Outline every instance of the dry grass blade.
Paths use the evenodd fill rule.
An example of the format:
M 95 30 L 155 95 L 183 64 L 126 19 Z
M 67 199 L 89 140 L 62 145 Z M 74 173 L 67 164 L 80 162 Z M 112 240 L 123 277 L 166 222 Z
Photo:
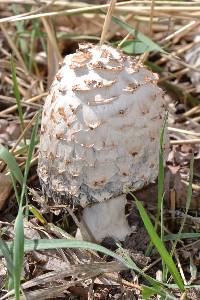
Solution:
M 15 153 L 14 152 L 17 147 L 22 139 L 24 138 L 25 134 L 29 128 L 33 125 L 33 123 L 35 120 L 37 114 L 36 114 L 24 129 L 23 131 L 18 138 L 15 144 L 9 152 L 13 154 L 14 155 Z M 4 166 L 5 164 L 2 160 L 0 163 L 0 171 Z
M 199 25 L 199 21 L 191 21 L 190 23 L 182 27 L 178 30 L 171 34 L 161 41 L 162 42 L 167 42 L 176 37 L 181 38 L 179 37 L 183 36 L 191 30 L 195 28 L 195 27 Z
M 110 3 L 110 7 L 109 5 L 108 11 L 106 15 L 106 16 L 103 28 L 100 40 L 100 45 L 101 45 L 105 42 L 106 38 L 106 36 L 108 29 L 110 25 L 111 20 L 113 11 L 114 11 L 115 5 L 117 1 L 118 0 L 111 0 Z
M 22 285 L 23 289 L 27 289 L 38 285 L 44 284 L 62 279 L 65 277 L 72 276 L 79 277 L 81 273 L 82 274 L 87 274 L 87 276 L 91 278 L 90 276 L 92 271 L 99 275 L 104 273 L 117 272 L 124 270 L 126 270 L 126 267 L 117 262 L 111 262 L 109 263 L 102 262 L 98 263 L 94 263 L 78 265 L 70 265 L 68 269 L 61 270 L 47 273 L 38 277 L 27 282 Z
M 21 101 L 21 106 L 26 107 L 32 107 L 36 109 L 40 109 L 41 107 L 41 105 L 36 103 L 30 103 L 32 102 L 26 103 L 25 101 Z M 16 103 L 16 99 L 11 97 L 3 96 L 5 95 L 0 95 L 0 100 L 2 100 L 8 103 L 14 103 L 14 104 Z
M 99 276 L 101 274 L 114 272 L 118 272 L 126 269 L 127 268 L 119 263 L 115 262 L 106 263 L 102 262 L 103 263 L 96 263 L 77 265 L 70 265 L 68 269 L 50 272 L 37 277 L 23 284 L 22 285 L 23 292 L 28 296 L 28 299 L 38 299 L 38 295 L 40 299 L 46 299 L 58 296 L 58 294 L 62 292 L 67 290 L 68 288 L 88 279 Z M 55 286 L 52 288 L 37 289 L 37 291 L 33 292 L 26 292 L 26 289 L 32 288 L 38 286 L 44 285 L 48 283 L 54 284 L 52 282 L 62 282 L 63 277 L 74 277 L 78 279 L 74 280 L 70 280 L 69 282 L 63 281 L 63 285 Z M 14 293 L 11 291 L 7 293 L 7 294 L 0 298 L 0 300 L 6 299 Z
M 194 107 L 189 110 L 183 114 L 183 117 L 189 117 L 195 113 L 199 113 L 200 111 L 200 105 L 198 105 Z
M 25 16 L 21 15 L 9 17 L 4 18 L 0 20 L 0 23 L 11 22 L 22 20 L 27 20 L 44 17 L 62 15 L 70 15 L 80 13 L 87 13 L 95 12 L 100 9 L 107 8 L 109 7 L 109 4 L 99 5 L 94 5 L 86 6 L 80 3 L 79 8 L 70 9 L 66 9 L 44 13 L 34 14 Z M 195 16 L 197 19 L 200 14 L 199 12 L 200 8 L 199 6 L 192 5 L 188 6 L 184 6 L 184 4 L 180 5 L 174 5 L 174 6 L 169 3 L 169 6 L 164 6 L 156 4 L 154 7 L 154 17 L 161 16 L 172 16 L 177 19 L 184 19 L 182 18 L 194 19 Z M 116 12 L 120 13 L 130 13 L 137 14 L 145 16 L 149 16 L 151 9 L 151 0 L 148 5 L 141 3 L 141 5 L 136 5 L 135 1 L 125 1 L 123 2 L 116 3 Z M 68 4 L 64 2 L 65 6 Z
M 180 59 L 179 59 L 171 54 L 169 57 L 169 59 L 180 64 L 181 65 L 187 68 L 196 72 L 200 73 L 200 68 L 196 68 L 200 66 L 195 66 L 188 64 Z M 165 57 L 167 57 L 169 56 L 163 53 L 164 58 Z
M 64 9 L 60 11 L 56 11 L 44 13 L 37 14 L 26 16 L 21 15 L 8 17 L 6 18 L 0 19 L 0 23 L 11 22 L 13 22 L 23 20 L 28 20 L 36 18 L 46 17 L 50 16 L 65 15 L 63 14 L 69 15 L 78 13 L 82 13 L 93 12 L 100 9 L 107 8 L 111 5 L 110 4 L 98 5 L 94 5 L 86 6 L 82 4 L 84 3 L 80 3 L 78 8 L 72 9 L 68 9 L 66 10 Z M 129 4 L 134 3 L 134 0 L 130 1 L 126 1 L 117 3 L 116 5 L 121 7 L 122 6 Z
M 55 32 L 53 26 L 51 19 L 42 17 L 42 20 L 44 27 L 47 33 L 47 49 L 48 69 L 48 86 L 50 86 L 56 73 L 58 69 L 59 63 L 62 59 L 62 57 L 58 48 Z
M 28 155 L 27 151 L 36 113 L 43 105 L 51 83 L 64 53 L 70 54 L 75 52 L 81 42 L 107 43 L 116 46 L 128 55 L 140 57 L 138 62 L 144 62 L 154 72 L 159 74 L 158 84 L 170 97 L 168 128 L 170 142 L 169 153 L 163 174 L 164 197 L 163 208 L 159 208 L 161 218 L 157 227 L 161 229 L 161 240 L 170 247 L 170 243 L 174 240 L 182 218 L 187 218 L 174 259 L 184 281 L 189 288 L 194 282 L 199 289 L 198 282 L 188 280 L 192 274 L 190 262 L 183 254 L 188 251 L 193 260 L 193 248 L 198 248 L 200 203 L 200 174 L 199 170 L 200 140 L 200 129 L 199 80 L 195 84 L 190 76 L 194 71 L 198 78 L 200 70 L 199 57 L 189 61 L 186 56 L 194 51 L 199 52 L 200 41 L 196 37 L 199 33 L 200 1 L 140 0 L 121 1 L 113 0 L 39 0 L 0 0 L 0 19 L 1 41 L 0 76 L 2 80 L 0 87 L 0 144 L 4 145 L 9 155 L 15 158 L 16 164 L 23 175 Z M 24 262 L 25 269 L 33 270 L 31 277 L 25 271 L 21 287 L 20 298 L 34 300 L 65 298 L 98 299 L 123 298 L 145 299 L 144 290 L 151 293 L 155 286 L 156 295 L 148 295 L 146 299 L 154 298 L 171 299 L 184 299 L 185 295 L 177 289 L 173 289 L 174 281 L 161 263 L 161 256 L 155 252 L 147 257 L 144 253 L 150 236 L 146 232 L 134 210 L 128 199 L 126 210 L 130 226 L 137 229 L 118 246 L 111 238 L 106 238 L 103 242 L 107 250 L 112 249 L 114 255 L 120 255 L 121 259 L 126 260 L 128 269 L 109 258 L 107 252 L 100 254 L 98 247 L 81 249 L 85 241 L 80 241 L 77 248 L 57 248 L 58 240 L 76 243 L 79 229 L 87 231 L 90 239 L 97 243 L 85 224 L 81 222 L 82 207 L 68 208 L 65 202 L 54 204 L 43 195 L 36 170 L 40 151 L 37 143 L 30 161 L 31 170 L 26 183 L 29 192 L 26 199 L 29 212 L 29 221 L 24 221 L 26 237 L 36 240 L 34 246 L 31 240 L 25 240 L 27 246 L 30 242 L 31 250 L 25 253 Z M 11 178 L 12 166 L 7 167 L 3 161 L 0 161 L 0 204 L 2 240 L 13 241 L 14 221 L 17 214 L 16 200 L 18 196 L 14 194 Z M 135 193 L 138 199 L 145 203 L 150 218 L 156 222 L 155 209 L 157 198 L 157 183 L 153 183 Z M 11 51 L 16 63 L 16 73 L 25 127 L 20 132 L 17 109 L 10 65 L 10 55 Z M 10 270 L 9 264 L 2 277 L 3 256 L 0 256 L 0 300 L 14 299 L 13 287 L 8 288 L 6 284 L 6 272 Z M 191 185 L 188 181 L 188 162 L 193 152 L 195 156 L 194 165 L 194 177 Z M 187 188 L 189 183 L 192 189 L 191 204 L 189 214 L 185 214 Z M 45 242 L 46 237 L 52 245 L 50 248 L 34 248 Z M 163 282 L 157 282 L 156 272 L 161 269 Z M 168 292 L 175 297 L 159 295 L 160 290 Z M 128 27 L 124 27 L 119 23 L 115 23 L 114 19 L 118 19 Z M 55 129 L 53 124 L 50 134 L 54 137 Z M 73 72 L 78 74 L 84 69 L 78 68 Z M 27 140 L 27 146 L 22 141 L 24 135 Z M 113 23 L 109 24 L 114 10 Z M 39 136 L 35 137 L 35 143 L 39 142 Z M 19 184 L 15 190 L 21 191 Z M 154 49 L 151 42 L 158 46 Z M 58 106 L 56 100 L 52 105 Z M 141 38 L 140 33 L 148 40 Z M 191 239 L 196 239 L 192 244 Z
M 170 141 L 171 146 L 172 145 L 176 145 L 189 144 L 200 144 L 200 139 L 189 139 L 187 140 L 182 140 Z
M 6 199 L 7 200 L 10 193 L 12 189 L 12 184 L 9 176 L 3 175 L 5 174 L 0 173 L 0 183 L 1 181 L 0 188 L 0 209 L 2 209 L 5 204 Z
M 11 48 L 13 53 L 15 54 L 18 60 L 20 65 L 25 71 L 26 72 L 28 73 L 28 70 L 20 53 L 17 48 L 15 44 L 7 32 L 7 31 L 3 24 L 0 24 L 0 27 L 2 32 Z
M 200 133 L 199 133 L 192 131 L 185 130 L 177 128 L 170 127 L 166 128 L 169 130 L 167 131 L 174 132 L 183 133 L 184 134 L 196 136 L 198 137 L 199 136 L 200 138 Z
M 27 104 L 36 102 L 37 101 L 46 96 L 47 96 L 47 94 L 49 93 L 45 92 L 43 93 L 42 93 L 38 95 L 33 97 L 26 100 L 24 100 L 24 102 L 28 103 Z M 9 114 L 10 113 L 12 113 L 16 111 L 17 109 L 17 105 L 15 105 L 11 107 L 1 111 L 0 113 L 0 117 L 3 117 Z M 22 102 L 23 103 L 23 100 Z
M 153 35 L 153 23 L 154 11 L 155 1 L 153 0 L 151 1 L 151 5 L 150 20 L 150 25 L 149 36 L 152 37 Z

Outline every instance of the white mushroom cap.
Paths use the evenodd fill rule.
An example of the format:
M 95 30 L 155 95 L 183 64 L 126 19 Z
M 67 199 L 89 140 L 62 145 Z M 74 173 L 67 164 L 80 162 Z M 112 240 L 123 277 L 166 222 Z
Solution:
M 140 188 L 156 179 L 158 172 L 159 138 L 165 110 L 164 92 L 157 86 L 158 76 L 150 71 L 136 59 L 125 55 L 120 51 L 106 45 L 101 46 L 89 44 L 83 44 L 76 53 L 66 56 L 60 69 L 51 87 L 45 103 L 43 112 L 40 145 L 38 172 L 44 192 L 49 197 L 75 205 L 85 207 L 89 204 L 105 201 L 122 194 L 125 185 L 135 190 Z

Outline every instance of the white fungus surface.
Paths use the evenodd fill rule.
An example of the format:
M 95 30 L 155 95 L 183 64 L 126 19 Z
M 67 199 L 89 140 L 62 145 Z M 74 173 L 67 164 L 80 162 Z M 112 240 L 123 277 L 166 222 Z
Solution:
M 52 85 L 44 106 L 42 120 L 38 172 L 43 189 L 48 196 L 74 206 L 79 205 L 83 207 L 108 200 L 122 195 L 125 186 L 136 190 L 155 180 L 158 173 L 159 137 L 165 111 L 164 92 L 157 86 L 158 76 L 149 70 L 136 59 L 125 55 L 120 51 L 106 45 L 101 46 L 89 44 L 83 44 L 76 53 L 66 56 L 58 73 Z

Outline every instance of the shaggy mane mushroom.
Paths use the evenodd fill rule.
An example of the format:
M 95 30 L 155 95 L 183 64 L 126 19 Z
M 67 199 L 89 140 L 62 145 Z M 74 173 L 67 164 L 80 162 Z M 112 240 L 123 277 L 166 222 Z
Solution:
M 87 43 L 80 45 L 76 53 L 66 56 L 61 67 L 56 76 L 46 100 L 44 107 L 42 119 L 38 172 L 42 188 L 45 194 L 54 201 L 65 203 L 74 206 L 79 205 L 84 208 L 81 222 L 85 225 L 98 242 L 107 236 L 111 236 L 122 241 L 130 231 L 125 215 L 126 198 L 123 192 L 125 186 L 135 190 L 139 189 L 148 184 L 155 181 L 158 173 L 159 141 L 160 131 L 163 121 L 166 105 L 163 91 L 157 86 L 158 76 L 149 70 L 135 58 L 124 55 L 121 51 L 106 45 L 99 46 Z M 84 239 L 89 239 L 86 233 L 81 233 Z

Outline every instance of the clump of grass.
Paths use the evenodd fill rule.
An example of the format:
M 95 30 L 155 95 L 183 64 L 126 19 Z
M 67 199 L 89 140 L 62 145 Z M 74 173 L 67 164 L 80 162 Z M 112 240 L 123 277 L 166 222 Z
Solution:
M 12 243 L 10 250 L 5 243 L 1 240 L 0 246 L 3 251 L 6 260 L 8 272 L 8 277 L 9 281 L 8 286 L 10 290 L 14 288 L 15 292 L 15 296 L 16 300 L 20 299 L 20 288 L 21 274 L 23 266 L 24 256 L 24 224 L 23 226 L 24 210 L 26 209 L 28 202 L 27 203 L 27 180 L 30 167 L 30 164 L 35 146 L 36 137 L 38 129 L 39 119 L 39 112 L 36 118 L 35 125 L 34 125 L 28 150 L 27 158 L 23 175 L 14 157 L 4 146 L 0 145 L 0 159 L 6 163 L 9 168 L 14 189 L 16 198 L 18 203 L 18 213 L 15 221 L 14 228 L 14 239 Z M 21 190 L 20 195 L 18 191 L 17 182 L 20 184 Z M 26 201 L 24 202 L 25 197 Z
M 9 167 L 18 204 L 18 213 L 15 222 L 14 233 L 15 233 L 13 242 L 9 243 L 6 243 L 0 240 L 0 255 L 4 256 L 7 264 L 9 283 L 9 289 L 14 291 L 16 300 L 20 299 L 20 285 L 22 268 L 23 268 L 24 253 L 35 250 L 41 250 L 65 248 L 74 248 L 94 250 L 100 252 L 113 258 L 122 264 L 125 268 L 133 270 L 142 276 L 150 285 L 142 285 L 142 294 L 144 299 L 149 299 L 149 297 L 156 294 L 161 296 L 161 299 L 165 299 L 166 295 L 170 299 L 175 299 L 171 293 L 171 285 L 167 283 L 167 277 L 165 281 L 161 282 L 144 273 L 132 260 L 124 251 L 125 255 L 123 257 L 108 249 L 99 245 L 83 241 L 69 240 L 62 239 L 40 240 L 29 241 L 24 239 L 23 220 L 25 216 L 24 212 L 28 205 L 28 201 L 24 202 L 24 198 L 27 199 L 27 184 L 26 186 L 30 164 L 34 149 L 39 120 L 39 116 L 38 114 L 33 130 L 28 150 L 28 154 L 24 173 L 23 175 L 13 155 L 3 146 L 0 147 L 0 157 L 7 165 Z M 133 197 L 142 219 L 153 245 L 158 251 L 163 262 L 163 272 L 165 272 L 165 266 L 174 280 L 175 284 L 172 286 L 180 289 L 181 293 L 185 292 L 185 287 L 180 274 L 172 258 L 172 252 L 170 255 L 165 246 L 164 241 L 163 230 L 161 230 L 161 237 L 157 234 L 158 221 L 163 211 L 161 210 L 163 197 L 163 185 L 164 181 L 163 170 L 163 141 L 164 129 L 166 121 L 161 132 L 161 139 L 159 167 L 159 178 L 158 199 L 160 199 L 161 203 L 158 200 L 158 208 L 160 211 L 157 215 L 156 223 L 157 225 L 154 227 L 145 209 L 136 197 L 130 192 Z M 192 176 L 191 174 L 188 192 L 188 204 L 191 199 L 191 192 Z M 21 192 L 19 195 L 16 181 L 21 185 Z M 183 227 L 182 225 L 176 240 L 179 240 Z M 192 175 L 192 162 L 190 170 Z

